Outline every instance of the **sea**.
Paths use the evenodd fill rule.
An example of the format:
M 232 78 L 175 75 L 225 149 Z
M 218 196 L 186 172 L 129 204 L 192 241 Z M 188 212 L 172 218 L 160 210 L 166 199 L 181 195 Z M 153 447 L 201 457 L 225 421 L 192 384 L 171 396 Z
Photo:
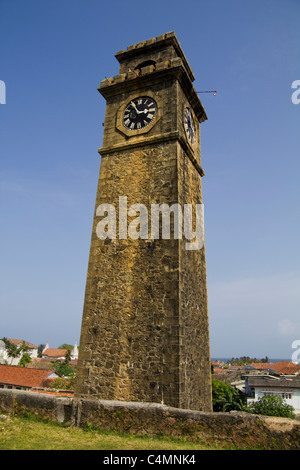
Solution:
M 269 358 L 268 363 L 276 363 L 282 361 L 291 362 L 291 358 Z M 213 357 L 212 356 L 211 361 L 218 361 L 218 360 L 223 362 L 226 363 L 229 361 L 231 361 L 232 357 L 228 358 L 230 357 L 225 358 L 223 357 Z M 262 359 L 258 357 L 256 359 L 260 360 Z

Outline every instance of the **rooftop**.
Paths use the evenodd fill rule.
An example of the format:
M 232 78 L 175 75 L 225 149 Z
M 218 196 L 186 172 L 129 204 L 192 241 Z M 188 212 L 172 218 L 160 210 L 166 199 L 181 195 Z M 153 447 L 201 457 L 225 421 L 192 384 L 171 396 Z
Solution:
M 68 350 L 67 349 L 49 348 L 44 351 L 43 351 L 42 355 L 45 356 L 54 358 L 55 357 L 61 357 L 65 356 Z
M 27 341 L 25 341 L 21 339 L 17 339 L 7 338 L 8 341 L 16 346 L 18 346 L 22 344 L 23 343 L 25 343 L 26 347 L 30 348 L 31 349 L 38 349 L 38 346 L 35 345 Z
M 0 365 L 0 384 L 15 386 L 26 387 L 30 388 L 33 387 L 39 387 L 48 386 L 50 381 L 52 380 L 51 375 L 55 378 L 53 372 L 48 370 L 40 369 L 30 369 L 14 366 Z
M 300 389 L 300 377 L 274 377 L 269 375 L 267 376 L 247 376 L 248 383 L 250 387 L 261 387 L 282 388 L 287 388 Z
M 249 364 L 250 366 L 260 370 L 270 369 L 275 371 L 279 374 L 295 374 L 300 371 L 300 365 L 292 362 L 286 361 L 280 361 L 276 363 L 255 363 Z

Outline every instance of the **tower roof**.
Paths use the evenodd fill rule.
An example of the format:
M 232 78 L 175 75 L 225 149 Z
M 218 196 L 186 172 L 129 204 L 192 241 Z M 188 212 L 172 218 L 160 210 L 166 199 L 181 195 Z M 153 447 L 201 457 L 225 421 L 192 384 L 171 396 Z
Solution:
M 128 70 L 122 70 L 122 65 L 125 64 L 125 68 L 133 57 L 137 60 L 145 54 L 154 56 L 160 55 L 163 50 L 169 50 L 173 48 L 174 52 L 174 59 L 176 56 L 181 58 L 184 66 L 189 77 L 191 81 L 194 81 L 195 77 L 177 38 L 174 31 L 172 31 L 151 39 L 150 39 L 128 46 L 126 50 L 122 50 L 118 52 L 115 56 L 120 64 L 120 73 L 126 72 Z
M 101 81 L 98 90 L 106 100 L 111 96 L 121 93 L 125 90 L 132 90 L 140 88 L 144 84 L 151 84 L 158 83 L 170 76 L 179 80 L 200 123 L 207 119 L 207 115 L 198 95 L 194 88 L 193 84 L 194 76 L 174 31 L 162 35 L 127 47 L 127 50 L 121 50 L 115 56 L 120 64 L 119 74 Z

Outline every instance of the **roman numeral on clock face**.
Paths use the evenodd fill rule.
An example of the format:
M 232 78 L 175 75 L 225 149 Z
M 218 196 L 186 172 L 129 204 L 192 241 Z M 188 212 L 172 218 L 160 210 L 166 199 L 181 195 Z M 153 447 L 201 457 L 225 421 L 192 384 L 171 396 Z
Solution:
M 157 113 L 157 105 L 154 99 L 149 97 L 139 97 L 129 102 L 127 106 L 123 115 L 123 124 L 127 129 L 132 130 L 140 130 L 148 125 L 154 120 Z

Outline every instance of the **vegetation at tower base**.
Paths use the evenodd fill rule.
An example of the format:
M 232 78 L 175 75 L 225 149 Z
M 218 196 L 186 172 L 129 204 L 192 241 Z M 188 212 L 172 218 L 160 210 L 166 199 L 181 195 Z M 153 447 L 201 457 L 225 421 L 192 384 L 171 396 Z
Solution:
M 212 378 L 212 385 L 213 409 L 214 412 L 223 412 L 238 411 L 247 412 L 253 414 L 286 418 L 295 419 L 296 415 L 292 406 L 287 404 L 281 396 L 273 396 L 269 395 L 259 398 L 258 400 L 247 405 L 247 397 L 243 392 L 222 381 Z
M 286 403 L 285 403 L 283 398 L 280 396 L 267 395 L 260 398 L 256 401 L 249 404 L 246 410 L 250 412 L 250 413 L 268 416 L 272 416 L 283 417 L 293 419 L 295 419 L 296 416 L 294 412 L 294 408 Z
M 217 380 L 213 378 L 212 383 L 213 411 L 218 412 L 228 412 L 234 410 L 240 411 L 244 411 L 247 403 L 246 397 L 244 393 L 224 382 Z

